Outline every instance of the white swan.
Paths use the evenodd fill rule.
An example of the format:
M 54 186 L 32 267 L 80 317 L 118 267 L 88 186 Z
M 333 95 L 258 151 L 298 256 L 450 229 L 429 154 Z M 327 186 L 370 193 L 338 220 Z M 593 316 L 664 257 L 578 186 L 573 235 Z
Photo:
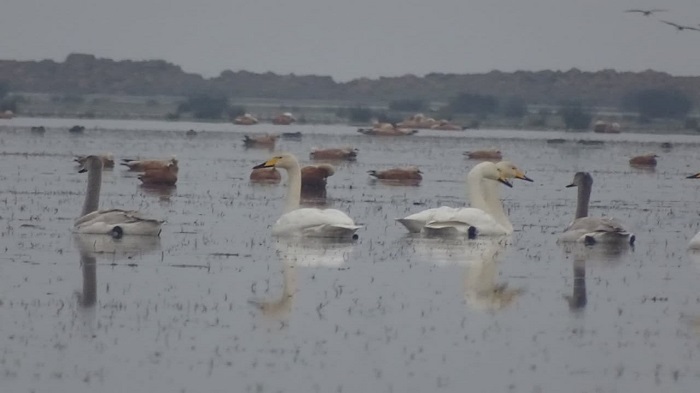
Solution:
M 298 161 L 292 154 L 282 153 L 253 168 L 263 168 L 276 167 L 286 169 L 288 176 L 288 191 L 285 212 L 272 227 L 272 234 L 278 236 L 292 236 L 296 235 L 318 237 L 345 238 L 356 238 L 355 232 L 362 226 L 355 225 L 353 219 L 343 212 L 335 209 L 299 208 L 301 189 L 301 171 Z
M 87 191 L 81 216 L 74 222 L 74 232 L 92 234 L 109 234 L 116 238 L 126 235 L 159 236 L 163 221 L 144 217 L 139 212 L 118 209 L 98 210 L 102 176 L 102 162 L 98 156 L 88 156 L 79 173 L 88 172 L 88 178 Z
M 503 209 L 499 196 L 498 181 L 512 188 L 508 179 L 516 178 L 532 182 L 523 172 L 510 162 L 503 161 L 496 164 L 489 162 L 483 162 L 476 165 L 467 175 L 468 195 L 471 207 L 459 208 L 453 208 L 445 206 L 425 210 L 397 220 L 413 233 L 424 232 L 435 235 L 467 234 L 472 238 L 478 234 L 484 236 L 494 236 L 507 235 L 513 233 L 513 227 Z
M 576 214 L 575 218 L 567 227 L 559 239 L 560 241 L 569 242 L 577 241 L 589 244 L 594 244 L 598 242 L 628 242 L 633 245 L 636 236 L 627 231 L 620 222 L 612 218 L 604 217 L 588 217 L 588 210 L 591 191 L 593 181 L 591 175 L 587 172 L 577 172 L 572 183 L 566 187 L 578 187 L 578 193 Z
M 700 232 L 698 232 L 690 241 L 688 245 L 688 248 L 694 250 L 700 250 Z M 696 174 L 685 177 L 688 179 L 700 179 L 700 173 Z

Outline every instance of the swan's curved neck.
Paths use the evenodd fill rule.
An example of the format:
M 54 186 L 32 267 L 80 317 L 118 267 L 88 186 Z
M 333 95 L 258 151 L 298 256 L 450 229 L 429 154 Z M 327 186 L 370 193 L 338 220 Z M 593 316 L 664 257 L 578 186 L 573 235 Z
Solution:
M 476 167 L 470 171 L 467 176 L 467 197 L 470 203 L 470 206 L 476 208 L 487 211 L 489 207 L 486 201 L 482 180 L 483 179 L 482 172 L 480 167 Z
M 470 206 L 482 210 L 490 215 L 507 230 L 512 231 L 513 227 L 504 211 L 500 198 L 500 184 L 496 181 L 484 178 L 482 171 L 482 167 L 476 167 L 467 175 L 468 195 Z
M 588 211 L 591 192 L 591 184 L 582 184 L 577 187 L 578 191 L 577 206 L 575 219 L 576 218 L 588 217 Z
M 492 217 L 509 231 L 513 231 L 513 226 L 505 212 L 503 206 L 500 196 L 500 190 L 502 186 L 499 182 L 487 179 L 482 179 L 482 185 L 484 192 L 484 198 L 488 206 L 486 212 L 492 215 Z
M 102 170 L 100 162 L 99 165 L 91 165 L 88 171 L 87 191 L 82 210 L 81 217 L 94 211 L 98 210 L 101 185 Z
M 285 213 L 298 209 L 300 205 L 301 185 L 301 170 L 298 162 L 294 161 L 294 163 L 289 167 L 285 168 L 287 172 L 288 176 L 288 190 L 286 204 L 285 209 Z

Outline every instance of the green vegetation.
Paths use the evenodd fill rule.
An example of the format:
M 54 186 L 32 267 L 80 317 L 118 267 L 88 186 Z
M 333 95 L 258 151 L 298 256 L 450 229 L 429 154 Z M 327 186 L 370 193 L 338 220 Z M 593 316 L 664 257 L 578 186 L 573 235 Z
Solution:
M 236 117 L 244 115 L 246 113 L 246 109 L 244 106 L 238 105 L 231 105 L 226 111 L 227 117 L 231 120 L 235 119 Z
M 527 106 L 524 100 L 520 97 L 511 97 L 502 102 L 500 111 L 502 115 L 508 118 L 521 118 L 527 114 Z
M 177 111 L 178 116 L 184 113 L 191 113 L 195 119 L 221 119 L 228 105 L 227 97 L 202 94 L 200 95 L 192 96 L 178 106 Z
M 548 121 L 551 114 L 553 114 L 549 110 L 542 108 L 535 114 L 531 115 L 526 118 L 526 124 L 531 127 L 539 128 L 543 128 L 548 126 Z
M 14 112 L 14 113 L 18 113 L 18 105 L 21 101 L 21 97 L 15 96 L 7 96 L 1 100 L 0 101 L 0 112 L 9 111 L 7 110 Z
M 580 101 L 570 101 L 562 104 L 557 112 L 561 117 L 565 125 L 566 129 L 579 130 L 584 130 L 589 129 L 592 118 L 591 114 L 585 109 Z
M 351 123 L 370 123 L 375 120 L 384 123 L 390 123 L 394 124 L 402 120 L 399 117 L 389 114 L 385 111 L 378 111 L 359 105 L 356 106 L 337 109 L 335 115 L 340 118 L 345 118 Z
M 392 111 L 417 112 L 424 112 L 427 108 L 427 102 L 422 99 L 414 98 L 416 99 L 402 99 L 390 101 L 389 105 L 389 109 Z
M 0 81 L 0 100 L 4 99 L 5 97 L 9 92 L 9 83 L 6 81 Z
M 358 105 L 353 107 L 347 108 L 339 108 L 336 113 L 337 116 L 341 118 L 345 118 L 354 123 L 367 123 L 371 121 L 376 115 L 371 109 L 364 107 Z
M 674 89 L 645 89 L 628 94 L 623 98 L 622 107 L 628 110 L 638 112 L 641 120 L 643 122 L 656 118 L 681 118 L 687 115 L 692 107 L 692 101 L 686 94 Z
M 51 97 L 51 101 L 53 102 L 67 104 L 81 104 L 85 102 L 85 98 L 81 95 L 77 94 L 66 94 L 64 95 L 55 95 Z
M 17 107 L 21 97 L 15 96 L 8 96 L 10 90 L 9 83 L 5 81 L 0 81 L 0 112 L 9 111 L 16 113 L 18 112 Z
M 446 109 L 450 112 L 454 113 L 471 114 L 475 114 L 480 116 L 484 116 L 495 112 L 498 107 L 498 101 L 494 96 L 468 93 L 463 93 L 450 99 Z

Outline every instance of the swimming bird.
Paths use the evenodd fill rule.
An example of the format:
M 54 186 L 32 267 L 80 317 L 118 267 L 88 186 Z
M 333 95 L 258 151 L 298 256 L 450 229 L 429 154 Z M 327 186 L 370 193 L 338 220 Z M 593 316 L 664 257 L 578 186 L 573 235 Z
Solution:
M 288 175 L 288 191 L 285 212 L 272 227 L 272 234 L 278 236 L 300 236 L 342 238 L 357 238 L 355 232 L 361 227 L 355 224 L 352 218 L 342 211 L 335 209 L 300 208 L 301 186 L 302 181 L 301 168 L 295 156 L 289 153 L 282 153 L 271 158 L 265 162 L 254 167 L 255 169 L 275 167 L 285 169 Z
M 172 164 L 178 167 L 178 161 L 174 155 L 169 159 L 147 159 L 143 160 L 131 159 L 122 159 L 122 162 L 119 164 L 126 166 L 131 171 L 136 171 L 140 172 L 145 171 L 151 169 L 161 169 L 166 168 Z
M 627 231 L 620 222 L 612 218 L 604 217 L 588 217 L 588 211 L 590 198 L 593 181 L 591 175 L 587 172 L 577 172 L 572 183 L 566 186 L 567 188 L 572 187 L 578 187 L 578 193 L 576 213 L 575 218 L 567 227 L 558 240 L 568 242 L 583 242 L 587 244 L 594 244 L 598 242 L 629 242 L 629 244 L 633 244 L 635 240 L 635 235 Z
M 381 136 L 407 136 L 415 134 L 419 131 L 415 129 L 394 128 L 381 127 L 383 128 L 377 128 L 365 129 L 361 128 L 356 131 L 366 135 Z
M 700 29 L 693 27 L 689 26 L 681 25 L 671 22 L 663 20 L 660 20 L 660 22 L 661 22 L 674 27 L 679 31 L 687 30 L 691 30 L 700 31 Z
M 327 178 L 331 176 L 335 173 L 335 168 L 329 164 L 324 163 L 322 164 L 306 166 L 301 169 L 302 192 L 306 190 L 316 190 L 325 189 L 327 182 Z
M 488 161 L 477 164 L 467 175 L 468 198 L 472 207 L 454 208 L 445 206 L 425 210 L 397 220 L 412 233 L 425 232 L 429 234 L 442 235 L 467 234 L 471 239 L 477 235 L 486 236 L 510 235 L 513 231 L 513 227 L 505 213 L 498 194 L 498 182 L 513 187 L 507 179 L 516 178 L 532 182 L 523 172 L 510 162 L 503 161 L 496 164 Z
M 277 183 L 281 181 L 281 175 L 277 169 L 273 168 L 262 168 L 258 169 L 253 169 L 249 177 L 250 181 L 256 183 Z
M 657 165 L 657 159 L 658 155 L 654 154 L 647 154 L 633 157 L 629 160 L 629 164 L 633 166 L 654 167 Z
M 406 167 L 401 167 L 393 168 L 381 171 L 373 170 L 368 171 L 369 175 L 374 177 L 378 179 L 387 180 L 422 180 L 422 173 L 418 167 L 414 166 L 408 166 Z
M 159 236 L 161 230 L 161 224 L 165 221 L 147 218 L 137 211 L 130 211 L 118 209 L 98 210 L 102 176 L 102 162 L 98 156 L 88 156 L 79 172 L 81 173 L 88 172 L 87 190 L 81 215 L 74 223 L 74 232 L 78 233 L 101 234 L 107 234 L 117 238 L 127 235 Z
M 244 115 L 238 116 L 234 118 L 233 123 L 239 125 L 253 125 L 258 123 L 258 119 L 256 118 L 252 115 L 248 113 L 245 113 Z
M 650 16 L 655 13 L 661 12 L 665 12 L 668 10 L 664 9 L 650 9 L 646 10 L 642 9 L 630 9 L 623 11 L 626 13 L 639 13 L 644 15 L 645 16 Z
M 280 114 L 273 118 L 272 123 L 276 125 L 288 125 L 293 123 L 297 121 L 297 119 L 290 112 L 287 112 Z
M 115 164 L 114 157 L 112 153 L 107 153 L 103 154 L 96 155 L 102 160 L 103 168 L 113 168 Z M 80 165 L 84 165 L 87 159 L 88 155 L 78 155 L 74 157 L 74 161 Z
M 463 155 L 470 159 L 495 160 L 502 160 L 502 154 L 500 150 L 492 149 L 487 149 L 485 150 L 477 150 L 469 152 L 464 152 Z
M 280 135 L 265 134 L 263 135 L 256 135 L 252 136 L 246 135 L 244 137 L 244 145 L 247 147 L 253 147 L 257 146 L 266 147 L 274 147 L 279 136 Z
M 144 185 L 161 186 L 172 186 L 177 183 L 179 170 L 178 167 L 175 163 L 171 162 L 165 168 L 147 169 L 144 173 L 139 175 L 138 177 Z
M 337 160 L 355 160 L 359 151 L 357 148 L 349 147 L 343 148 L 328 148 L 324 149 L 318 148 L 313 148 L 310 154 L 310 158 L 318 160 L 322 159 Z

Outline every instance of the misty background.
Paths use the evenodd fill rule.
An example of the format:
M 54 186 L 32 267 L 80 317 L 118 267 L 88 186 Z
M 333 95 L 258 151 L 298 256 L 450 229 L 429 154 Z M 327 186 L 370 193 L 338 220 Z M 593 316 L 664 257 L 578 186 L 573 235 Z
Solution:
M 679 31 L 658 21 L 662 19 L 700 28 L 700 2 L 693 0 L 650 1 L 646 0 L 622 1 L 592 0 L 584 2 L 549 0 L 516 1 L 462 0 L 417 1 L 413 0 L 354 1 L 298 0 L 293 2 L 277 0 L 244 1 L 216 0 L 191 1 L 173 0 L 125 0 L 117 2 L 97 2 L 85 0 L 5 0 L 0 15 L 0 60 L 62 60 L 70 53 L 88 53 L 117 60 L 138 60 L 161 59 L 181 66 L 185 71 L 199 73 L 206 77 L 218 76 L 223 70 L 329 75 L 339 82 L 362 77 L 395 76 L 435 72 L 452 73 L 481 73 L 493 70 L 509 71 L 567 70 L 574 67 L 586 71 L 613 69 L 621 71 L 640 71 L 651 69 L 677 75 L 696 75 L 700 61 L 700 31 Z M 660 8 L 669 10 L 648 17 L 622 11 L 633 8 Z

